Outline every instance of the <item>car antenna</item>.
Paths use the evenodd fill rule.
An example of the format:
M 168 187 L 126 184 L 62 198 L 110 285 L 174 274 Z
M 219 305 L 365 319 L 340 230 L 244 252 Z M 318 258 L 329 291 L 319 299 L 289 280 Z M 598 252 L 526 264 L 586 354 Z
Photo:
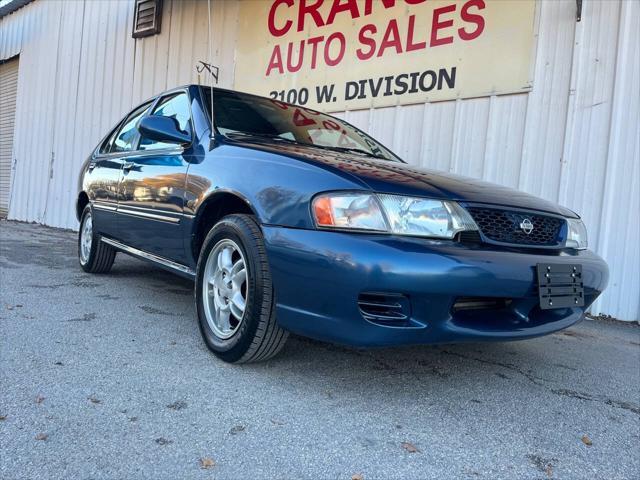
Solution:
M 205 71 L 209 72 L 211 80 L 210 86 L 211 90 L 210 93 L 211 131 L 211 138 L 213 135 L 213 85 L 218 83 L 219 67 L 203 61 L 198 61 L 196 65 L 196 69 L 198 74 L 198 84 L 201 84 L 201 73 Z
M 214 133 L 213 114 L 213 96 L 214 80 L 217 85 L 218 81 L 219 68 L 204 62 L 199 62 L 203 64 L 202 68 L 206 68 L 211 75 L 210 79 L 211 83 L 210 96 L 210 111 L 211 127 L 210 138 L 213 138 Z M 212 44 L 213 42 L 211 16 L 211 0 L 207 0 L 208 14 L 208 58 L 211 63 L 212 59 L 212 51 L 213 49 Z M 210 147 L 212 146 L 212 142 L 210 142 Z

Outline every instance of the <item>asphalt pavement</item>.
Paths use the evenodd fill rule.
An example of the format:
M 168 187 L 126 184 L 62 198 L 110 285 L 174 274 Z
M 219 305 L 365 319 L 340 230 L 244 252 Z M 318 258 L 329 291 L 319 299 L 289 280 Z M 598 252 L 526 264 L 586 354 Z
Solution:
M 317 479 L 579 478 L 640 479 L 640 326 L 587 320 L 565 331 L 539 339 L 508 343 L 408 347 L 379 350 L 358 350 L 292 337 L 279 357 L 267 363 L 235 366 L 222 363 L 206 350 L 197 327 L 191 283 L 120 253 L 109 275 L 87 275 L 77 266 L 75 233 L 3 220 L 0 224 L 0 479 L 187 479 L 259 479 L 266 478 Z

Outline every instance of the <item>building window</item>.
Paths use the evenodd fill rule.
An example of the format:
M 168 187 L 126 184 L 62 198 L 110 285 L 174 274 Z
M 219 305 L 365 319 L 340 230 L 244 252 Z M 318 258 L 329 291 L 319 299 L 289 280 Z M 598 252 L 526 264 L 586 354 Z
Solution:
M 132 36 L 134 38 L 139 38 L 159 34 L 161 30 L 162 8 L 162 0 L 135 0 L 134 20 Z

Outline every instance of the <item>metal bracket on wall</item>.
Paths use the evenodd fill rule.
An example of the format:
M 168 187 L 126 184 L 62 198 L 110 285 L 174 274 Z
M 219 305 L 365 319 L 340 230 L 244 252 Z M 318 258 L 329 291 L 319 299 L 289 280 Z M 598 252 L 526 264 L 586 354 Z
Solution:
M 582 8 L 583 0 L 576 0 L 577 9 L 576 16 L 576 21 L 579 22 L 581 21 L 582 13 Z
M 196 65 L 197 74 L 201 74 L 205 70 L 209 72 L 212 76 L 216 84 L 218 84 L 219 67 L 213 65 L 202 61 L 198 61 Z

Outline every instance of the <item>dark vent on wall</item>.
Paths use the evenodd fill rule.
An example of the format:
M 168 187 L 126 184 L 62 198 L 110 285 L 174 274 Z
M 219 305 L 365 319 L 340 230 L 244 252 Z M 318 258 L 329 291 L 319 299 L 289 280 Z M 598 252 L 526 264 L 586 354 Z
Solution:
M 133 31 L 132 34 L 133 38 L 139 38 L 159 34 L 161 30 L 162 6 L 162 0 L 135 0 L 135 5 Z

